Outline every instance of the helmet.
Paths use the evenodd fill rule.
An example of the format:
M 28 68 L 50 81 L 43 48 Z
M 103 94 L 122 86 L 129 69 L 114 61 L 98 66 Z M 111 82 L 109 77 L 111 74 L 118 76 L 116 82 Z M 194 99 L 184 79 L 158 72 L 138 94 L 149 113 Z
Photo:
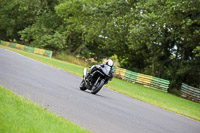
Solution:
M 113 61 L 110 59 L 109 58 L 106 62 L 106 66 L 107 65 L 111 67 L 113 66 Z

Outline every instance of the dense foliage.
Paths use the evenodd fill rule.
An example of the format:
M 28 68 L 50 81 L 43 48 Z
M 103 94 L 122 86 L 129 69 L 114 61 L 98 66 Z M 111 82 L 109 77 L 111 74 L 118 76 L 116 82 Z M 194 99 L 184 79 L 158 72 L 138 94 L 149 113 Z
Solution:
M 196 87 L 200 87 L 200 0 L 194 0 L 120 0 L 38 0 L 0 0 L 0 39 L 10 41 L 14 41 L 28 45 L 49 49 L 54 51 L 76 55 L 86 58 L 93 58 L 98 61 L 102 59 L 115 55 L 117 57 L 121 67 L 138 72 L 160 77 L 171 81 L 170 91 L 172 92 L 174 88 L 180 88 L 181 83 L 183 82 Z

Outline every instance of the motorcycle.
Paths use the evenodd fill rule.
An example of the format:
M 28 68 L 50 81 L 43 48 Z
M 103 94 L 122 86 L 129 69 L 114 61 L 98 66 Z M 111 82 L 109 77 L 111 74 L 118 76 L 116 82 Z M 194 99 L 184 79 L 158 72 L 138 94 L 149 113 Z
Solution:
M 107 65 L 102 65 L 104 66 L 98 65 L 97 65 L 95 70 L 90 73 L 91 74 L 87 73 L 87 68 L 84 68 L 83 73 L 83 78 L 81 82 L 79 87 L 80 89 L 80 90 L 84 91 L 88 89 L 89 90 L 90 90 L 92 94 L 95 94 L 99 92 L 105 83 L 106 85 L 111 78 L 112 80 L 112 72 L 113 72 L 111 67 Z M 90 67 L 89 67 L 89 68 L 93 69 Z

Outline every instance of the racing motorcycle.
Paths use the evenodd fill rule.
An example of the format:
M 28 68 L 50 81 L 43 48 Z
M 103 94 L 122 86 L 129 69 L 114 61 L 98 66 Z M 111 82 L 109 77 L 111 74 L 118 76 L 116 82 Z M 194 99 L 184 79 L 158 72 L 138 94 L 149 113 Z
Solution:
M 83 73 L 83 78 L 81 82 L 79 88 L 80 86 L 80 90 L 84 91 L 88 89 L 89 90 L 90 90 L 92 94 L 95 94 L 99 92 L 103 86 L 103 85 L 108 83 L 108 81 L 112 79 L 113 70 L 110 66 L 106 65 L 96 65 L 96 69 L 90 73 L 87 73 L 87 68 L 84 68 Z M 89 68 L 93 69 L 90 67 L 89 67 Z

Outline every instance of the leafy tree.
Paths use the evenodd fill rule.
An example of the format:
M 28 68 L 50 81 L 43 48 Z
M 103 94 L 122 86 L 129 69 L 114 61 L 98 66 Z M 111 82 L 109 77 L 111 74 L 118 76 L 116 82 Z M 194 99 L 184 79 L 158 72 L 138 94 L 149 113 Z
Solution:
M 21 40 L 23 40 L 28 43 L 29 43 L 33 46 L 41 48 L 45 48 L 57 51 L 61 50 L 66 48 L 65 43 L 66 45 L 66 32 L 62 24 L 62 20 L 54 13 L 56 12 L 48 11 L 46 14 L 46 12 L 39 16 L 34 24 L 27 27 L 23 30 L 18 33 L 21 35 Z
M 111 54 L 108 49 L 104 46 L 104 42 L 106 38 L 104 34 L 104 27 L 107 23 L 107 19 L 101 19 L 106 17 L 105 16 L 104 11 L 101 5 L 106 2 L 102 1 L 95 1 L 95 2 L 84 0 L 69 0 L 67 1 L 60 1 L 60 4 L 54 9 L 56 9 L 56 13 L 62 18 L 63 18 L 63 22 L 67 31 L 68 35 L 67 43 L 70 47 L 70 51 L 74 53 L 75 54 L 79 54 L 89 58 L 91 57 L 97 59 L 95 60 L 100 60 Z
M 149 55 L 149 59 L 145 58 L 148 63 L 145 65 L 145 69 L 148 70 L 146 73 L 171 80 L 171 88 L 175 87 L 179 89 L 181 82 L 185 82 L 189 84 L 193 84 L 195 86 L 199 86 L 199 81 L 200 77 L 199 72 L 199 59 L 195 57 L 192 52 L 199 43 L 199 33 L 200 29 L 199 20 L 199 1 L 186 1 L 188 0 L 176 1 L 169 0 L 163 1 L 147 1 L 141 1 L 137 3 L 136 10 L 134 10 L 134 13 L 138 13 L 136 19 L 132 24 L 132 28 L 130 34 L 131 38 L 129 39 L 133 42 L 133 49 L 138 43 L 140 48 L 145 44 L 150 51 Z
M 43 6 L 41 1 L 39 0 L 5 0 L 0 0 L 0 38 L 3 40 L 15 40 L 19 41 L 20 40 L 20 36 L 18 35 L 18 31 L 22 30 L 26 27 L 34 23 L 38 15 L 40 15 L 42 7 Z

